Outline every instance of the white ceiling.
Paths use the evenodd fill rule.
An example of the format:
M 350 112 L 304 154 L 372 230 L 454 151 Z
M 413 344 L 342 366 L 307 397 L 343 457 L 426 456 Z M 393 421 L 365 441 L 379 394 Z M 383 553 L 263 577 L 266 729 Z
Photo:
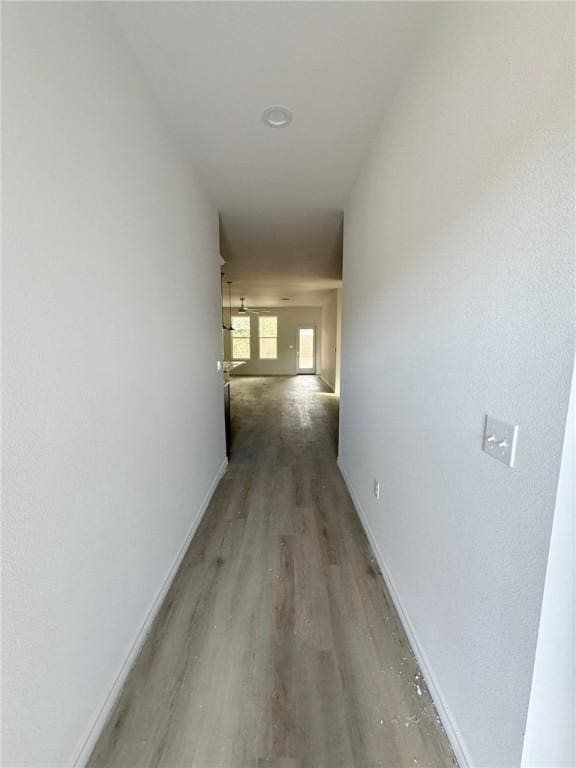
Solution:
M 294 303 L 319 303 L 323 290 L 337 286 L 341 276 L 341 242 L 342 210 L 364 155 L 385 112 L 385 106 L 424 26 L 429 24 L 431 3 L 389 2 L 126 2 L 109 4 L 155 91 L 168 121 L 181 139 L 221 213 L 221 246 L 227 277 L 234 281 L 234 296 L 245 295 L 252 306 L 276 305 L 281 295 L 291 295 Z M 284 129 L 268 128 L 261 120 L 261 112 L 270 104 L 284 104 L 293 111 L 293 123 Z

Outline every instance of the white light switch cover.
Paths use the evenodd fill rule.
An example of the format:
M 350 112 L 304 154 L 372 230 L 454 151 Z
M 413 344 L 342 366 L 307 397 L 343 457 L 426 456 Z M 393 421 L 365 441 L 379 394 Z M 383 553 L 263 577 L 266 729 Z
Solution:
M 518 425 L 512 425 L 486 415 L 483 445 L 483 450 L 494 458 L 502 462 L 510 467 L 514 467 L 518 429 Z

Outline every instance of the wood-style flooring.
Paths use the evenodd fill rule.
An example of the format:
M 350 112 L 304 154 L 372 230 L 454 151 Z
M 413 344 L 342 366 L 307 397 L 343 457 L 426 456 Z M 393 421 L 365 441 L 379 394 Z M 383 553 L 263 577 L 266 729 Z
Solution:
M 232 381 L 233 449 L 228 471 L 221 481 L 114 710 L 89 761 L 89 767 L 297 768 L 454 766 L 456 762 L 336 464 L 338 401 L 318 377 L 238 377 Z

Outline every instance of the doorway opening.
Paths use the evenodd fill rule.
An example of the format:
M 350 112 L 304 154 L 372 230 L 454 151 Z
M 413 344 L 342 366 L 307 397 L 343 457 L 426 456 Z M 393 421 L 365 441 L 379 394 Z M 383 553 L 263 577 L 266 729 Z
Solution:
M 300 326 L 298 329 L 297 368 L 297 373 L 302 374 L 316 374 L 316 331 L 314 326 Z

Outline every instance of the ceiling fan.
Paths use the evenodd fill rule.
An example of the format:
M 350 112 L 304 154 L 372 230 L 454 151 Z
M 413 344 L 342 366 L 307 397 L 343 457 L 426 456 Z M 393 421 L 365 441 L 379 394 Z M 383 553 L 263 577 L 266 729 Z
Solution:
M 247 313 L 259 315 L 259 314 L 268 312 L 270 310 L 256 310 L 245 306 L 245 297 L 240 297 L 240 306 L 238 310 L 237 309 L 238 314 L 245 314 Z

